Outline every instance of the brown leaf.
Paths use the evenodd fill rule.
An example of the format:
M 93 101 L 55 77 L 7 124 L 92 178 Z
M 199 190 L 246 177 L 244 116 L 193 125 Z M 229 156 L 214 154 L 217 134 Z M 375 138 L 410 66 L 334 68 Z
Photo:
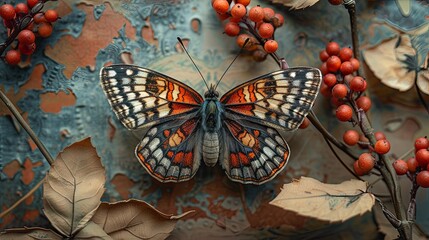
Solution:
M 340 221 L 344 221 L 357 215 L 361 215 L 366 212 L 370 211 L 375 201 L 374 196 L 370 193 L 365 193 L 367 185 L 364 181 L 352 180 L 337 184 L 330 184 L 322 183 L 314 179 L 305 177 L 301 177 L 299 180 L 295 180 L 291 183 L 284 185 L 282 190 L 276 198 L 269 203 L 281 208 L 295 212 L 301 215 L 307 216 L 331 222 Z
M 87 225 L 77 233 L 74 237 L 76 239 L 112 239 L 103 229 L 100 225 L 97 224 L 92 221 L 89 221 Z
M 289 7 L 293 10 L 294 9 L 301 9 L 312 6 L 312 5 L 316 4 L 319 0 L 271 0 L 272 3 L 281 4 L 287 7 Z
M 37 227 L 33 227 L 29 228 L 23 228 L 9 229 L 5 230 L 5 232 L 0 233 L 0 239 L 5 240 L 11 239 L 30 240 L 35 240 L 53 239 L 57 239 L 61 240 L 63 238 L 62 237 L 51 230 Z
M 422 66 L 422 68 L 418 74 L 417 84 L 420 90 L 426 94 L 428 94 L 429 96 L 429 71 L 428 67 L 429 63 L 429 52 L 426 57 Z
M 51 223 L 57 230 L 65 236 L 70 237 L 83 228 L 91 218 L 100 204 L 100 199 L 104 191 L 105 175 L 106 174 L 94 147 L 92 146 L 89 138 L 82 141 L 77 142 L 64 149 L 57 157 L 48 174 L 44 186 L 43 200 L 44 206 L 44 211 Z
M 133 199 L 112 203 L 102 203 L 91 220 L 103 227 L 104 231 L 108 233 L 113 239 L 164 239 L 169 236 L 170 232 L 174 229 L 176 222 L 181 218 L 190 213 L 190 211 L 177 216 L 164 214 L 145 202 Z
M 412 69 L 410 72 L 410 68 L 415 68 L 417 51 L 412 47 L 409 35 L 404 34 L 386 41 L 375 47 L 362 52 L 366 62 L 377 78 L 381 79 L 382 83 L 392 88 L 402 91 L 406 91 L 413 87 L 416 72 Z

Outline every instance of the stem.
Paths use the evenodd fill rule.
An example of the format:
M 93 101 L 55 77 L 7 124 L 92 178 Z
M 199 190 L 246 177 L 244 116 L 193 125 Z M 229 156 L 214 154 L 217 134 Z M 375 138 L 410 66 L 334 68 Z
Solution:
M 359 43 L 357 26 L 356 11 L 356 5 L 355 0 L 345 0 L 344 3 L 345 8 L 348 10 L 350 20 L 351 32 L 353 49 L 353 53 L 355 58 L 358 59 L 362 59 L 360 58 Z M 359 75 L 359 69 L 356 74 Z
M 26 199 L 32 195 L 43 183 L 46 178 L 46 175 L 42 180 L 37 183 L 31 190 L 17 201 L 10 207 L 4 211 L 0 213 L 0 219 L 7 215 L 8 214 L 13 210 L 21 203 Z
M 413 186 L 410 192 L 410 200 L 407 211 L 407 219 L 411 221 L 415 220 L 416 218 L 416 196 L 419 186 L 416 181 L 416 174 L 413 174 L 412 180 L 413 184 Z
M 30 127 L 25 121 L 22 117 L 18 110 L 17 110 L 13 104 L 1 90 L 0 91 L 0 98 L 15 117 L 21 125 L 26 131 L 32 139 L 46 159 L 50 165 L 52 165 L 54 161 L 54 160 L 47 150 L 43 144 L 38 138 Z

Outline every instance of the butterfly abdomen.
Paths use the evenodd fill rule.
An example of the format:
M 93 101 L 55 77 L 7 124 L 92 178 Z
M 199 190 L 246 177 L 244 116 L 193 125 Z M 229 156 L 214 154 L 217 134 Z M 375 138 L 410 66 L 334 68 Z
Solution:
M 218 133 L 216 132 L 205 132 L 203 138 L 203 149 L 202 147 L 203 159 L 204 161 L 207 166 L 213 166 L 217 163 L 219 156 L 219 140 Z

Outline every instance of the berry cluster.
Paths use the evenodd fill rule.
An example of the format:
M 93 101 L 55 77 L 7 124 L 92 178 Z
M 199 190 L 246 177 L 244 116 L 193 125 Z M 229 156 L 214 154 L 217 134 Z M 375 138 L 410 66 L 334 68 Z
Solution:
M 274 39 L 274 33 L 276 29 L 284 24 L 284 18 L 281 14 L 277 13 L 270 7 L 263 8 L 258 5 L 252 8 L 248 7 L 250 0 L 229 0 L 212 0 L 212 7 L 217 12 L 218 16 L 222 21 L 228 19 L 230 20 L 224 26 L 225 34 L 232 37 L 237 36 L 236 42 L 239 47 L 242 47 L 248 38 L 249 40 L 244 49 L 253 53 L 254 60 L 258 61 L 262 61 L 266 59 L 267 54 L 276 52 L 278 48 L 278 43 Z
M 393 166 L 397 174 L 400 175 L 408 174 L 413 177 L 418 185 L 425 188 L 429 188 L 429 140 L 425 137 L 421 137 L 416 140 L 414 145 L 415 153 L 414 157 L 410 158 L 406 161 L 402 159 L 398 159 L 394 161 Z
M 36 47 L 35 41 L 36 39 L 35 31 L 38 36 L 45 38 L 51 35 L 53 28 L 52 23 L 59 19 L 58 14 L 55 10 L 48 10 L 42 13 L 42 9 L 45 1 L 33 0 L 27 0 L 27 4 L 21 3 L 16 4 L 15 7 L 10 4 L 5 4 L 0 7 L 0 16 L 3 20 L 4 25 L 8 28 L 9 39 L 1 46 L 5 47 L 10 44 L 12 44 L 16 37 L 19 43 L 6 52 L 4 59 L 9 65 L 17 65 L 21 60 L 21 54 L 30 55 L 35 51 Z M 4 50 L 2 47 L 2 53 Z

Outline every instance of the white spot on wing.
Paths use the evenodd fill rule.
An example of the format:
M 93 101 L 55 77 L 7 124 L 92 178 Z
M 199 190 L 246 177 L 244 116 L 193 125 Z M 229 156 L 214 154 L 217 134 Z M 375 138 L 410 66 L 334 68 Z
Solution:
M 131 69 L 127 69 L 126 71 L 126 75 L 130 76 L 131 74 L 132 76 L 133 72 Z
M 297 77 L 296 76 L 296 72 L 294 71 L 293 71 L 289 73 L 289 76 L 293 78 Z
M 107 75 L 108 73 L 108 77 L 112 77 L 116 76 L 117 72 L 114 70 L 108 70 Z
M 312 72 L 307 72 L 305 75 L 307 79 L 313 79 L 314 77 L 314 73 Z

